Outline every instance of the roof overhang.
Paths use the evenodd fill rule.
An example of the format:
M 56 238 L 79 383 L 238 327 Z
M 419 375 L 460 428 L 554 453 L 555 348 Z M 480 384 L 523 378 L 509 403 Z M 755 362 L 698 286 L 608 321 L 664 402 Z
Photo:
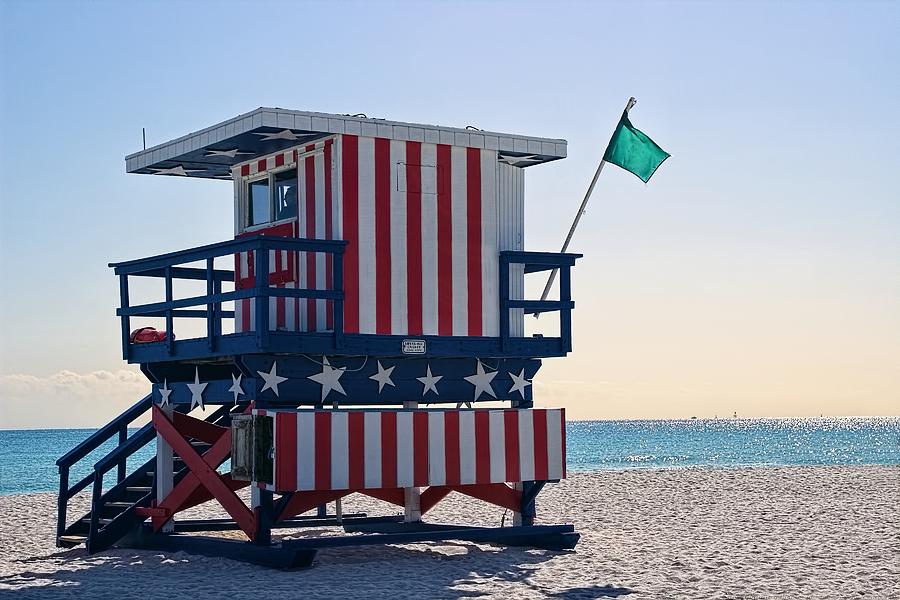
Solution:
M 126 156 L 126 172 L 133 173 L 175 175 L 213 179 L 231 179 L 231 169 L 234 165 L 335 134 L 348 134 L 497 150 L 502 161 L 521 167 L 530 166 L 566 157 L 567 140 L 491 132 L 468 128 L 464 129 L 398 122 L 357 116 L 298 111 L 276 108 L 259 108 L 250 112 L 168 142 Z

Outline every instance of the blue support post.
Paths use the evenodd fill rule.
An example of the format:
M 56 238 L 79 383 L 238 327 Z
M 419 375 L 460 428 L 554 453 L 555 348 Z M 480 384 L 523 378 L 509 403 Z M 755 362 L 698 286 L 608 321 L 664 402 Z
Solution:
M 206 304 L 207 336 L 207 345 L 210 352 L 215 351 L 216 322 L 214 306 L 211 301 Z M 206 262 L 206 288 L 207 294 L 210 298 L 215 293 L 214 284 L 214 258 L 208 258 Z
M 261 243 L 254 254 L 255 278 L 255 319 L 257 346 L 261 350 L 268 346 L 269 332 L 269 299 L 267 293 L 269 285 L 269 250 Z
M 165 272 L 165 301 L 168 305 L 165 312 L 166 324 L 166 345 L 168 354 L 172 355 L 174 352 L 173 310 L 171 306 L 173 299 L 172 266 L 166 266 L 164 270 Z
M 64 534 L 66 528 L 67 506 L 69 495 L 69 467 L 60 465 L 59 469 L 60 479 L 57 512 L 57 538 Z
M 499 326 L 501 350 L 505 351 L 509 343 L 510 331 L 510 322 L 508 302 L 509 302 L 509 260 L 505 255 L 501 254 L 499 262 L 499 299 L 500 305 Z
M 123 350 L 123 359 L 127 361 L 129 357 L 130 331 L 130 317 L 126 315 L 121 315 L 121 331 Z M 129 300 L 128 277 L 127 273 L 119 276 L 120 288 L 120 307 L 126 310 L 129 306 Z
M 572 352 L 572 326 L 571 315 L 572 311 L 571 304 L 571 266 L 563 266 L 560 270 L 560 302 L 567 305 L 560 310 L 560 335 L 563 347 L 563 352 Z
M 335 350 L 341 349 L 344 341 L 344 303 L 343 299 L 344 287 L 343 252 L 335 252 L 333 260 L 333 285 L 336 291 L 341 292 L 341 298 L 333 301 L 333 316 L 334 342 Z

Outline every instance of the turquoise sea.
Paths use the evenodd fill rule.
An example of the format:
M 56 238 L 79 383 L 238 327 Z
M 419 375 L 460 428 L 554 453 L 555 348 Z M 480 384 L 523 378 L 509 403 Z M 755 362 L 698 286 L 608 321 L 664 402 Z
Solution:
M 568 467 L 570 471 L 589 471 L 605 469 L 795 465 L 827 465 L 900 464 L 900 417 L 884 418 L 747 419 L 624 421 L 576 421 L 568 423 L 567 432 Z M 55 430 L 0 430 L 0 494 L 8 494 L 58 490 L 58 475 L 55 460 L 89 435 L 90 429 Z M 69 480 L 74 482 L 87 473 L 93 463 L 113 446 L 109 445 L 76 466 Z M 152 443 L 130 461 L 136 464 L 146 461 L 154 450 Z

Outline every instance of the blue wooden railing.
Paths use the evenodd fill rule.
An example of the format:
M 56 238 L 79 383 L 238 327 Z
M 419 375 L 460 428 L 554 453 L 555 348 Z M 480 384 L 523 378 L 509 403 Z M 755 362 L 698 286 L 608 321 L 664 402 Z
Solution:
M 222 336 L 222 319 L 234 317 L 234 311 L 222 311 L 222 303 L 254 298 L 259 299 L 255 304 L 255 325 L 256 347 L 262 350 L 268 346 L 269 330 L 269 308 L 267 298 L 274 297 L 309 299 L 322 299 L 334 302 L 334 323 L 333 327 L 334 347 L 340 347 L 343 339 L 343 255 L 346 241 L 305 239 L 258 235 L 208 245 L 186 250 L 125 262 L 110 264 L 120 281 L 120 308 L 116 311 L 121 320 L 121 331 L 124 359 L 129 360 L 130 345 L 131 317 L 164 317 L 166 321 L 166 347 L 169 355 L 175 354 L 174 318 L 205 318 L 207 327 L 206 340 L 209 352 L 215 352 L 218 339 Z M 292 252 L 325 253 L 333 255 L 332 277 L 334 284 L 334 290 L 323 290 L 304 288 L 278 288 L 270 286 L 269 252 Z M 234 282 L 234 271 L 214 268 L 214 258 L 236 255 L 243 252 L 254 253 L 255 286 L 222 293 L 222 282 Z M 165 279 L 165 301 L 135 306 L 129 304 L 129 276 L 161 278 Z M 173 299 L 173 283 L 176 279 L 206 281 L 207 289 L 204 295 L 177 299 Z M 197 268 L 178 266 L 205 260 L 206 268 Z M 199 310 L 191 307 L 204 306 Z
M 126 476 L 126 464 L 128 457 L 145 445 L 154 437 L 152 425 L 148 424 L 130 436 L 128 434 L 129 425 L 148 411 L 152 405 L 152 395 L 147 395 L 106 425 L 95 432 L 56 461 L 60 474 L 58 505 L 57 537 L 63 534 L 66 528 L 66 522 L 68 502 L 71 498 L 93 483 L 96 485 L 97 477 L 117 466 L 117 482 L 122 482 Z M 117 435 L 118 441 L 116 449 L 105 457 L 102 465 L 103 469 L 94 469 L 73 485 L 69 485 L 70 468 Z
M 524 314 L 539 314 L 545 312 L 560 312 L 559 352 L 563 354 L 572 351 L 571 313 L 574 308 L 571 293 L 571 269 L 577 259 L 581 258 L 582 254 L 515 251 L 501 251 L 500 256 L 499 276 L 500 296 L 500 330 L 501 348 L 505 351 L 514 345 L 521 344 L 523 340 L 510 337 L 510 309 L 523 309 Z M 513 263 L 524 265 L 524 274 L 548 271 L 559 270 L 559 300 L 527 300 L 510 298 L 510 267 Z

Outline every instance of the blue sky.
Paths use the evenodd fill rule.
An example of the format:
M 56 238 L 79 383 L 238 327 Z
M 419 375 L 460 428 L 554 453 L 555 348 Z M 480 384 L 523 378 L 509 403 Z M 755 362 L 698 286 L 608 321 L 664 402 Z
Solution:
M 90 391 L 98 372 L 123 377 L 116 318 L 117 284 L 106 263 L 227 239 L 231 234 L 231 184 L 124 174 L 124 155 L 140 149 L 143 126 L 150 146 L 263 105 L 314 110 L 567 138 L 569 159 L 528 170 L 526 247 L 533 250 L 557 250 L 627 97 L 639 98 L 631 120 L 673 155 L 647 185 L 614 167 L 605 171 L 572 248 L 586 255 L 575 273 L 576 352 L 564 361 L 548 361 L 539 384 L 547 404 L 565 403 L 575 415 L 601 417 L 685 416 L 737 412 L 751 415 L 896 414 L 900 390 L 900 204 L 893 179 L 900 147 L 899 8 L 893 3 L 553 3 L 236 3 L 61 3 L 7 1 L 0 4 L 0 271 L 0 402 L 7 404 L 0 427 L 28 424 L 21 406 L 39 398 L 56 398 L 60 425 L 92 419 L 66 404 L 73 378 Z M 129 400 L 105 388 L 96 414 L 108 414 Z

